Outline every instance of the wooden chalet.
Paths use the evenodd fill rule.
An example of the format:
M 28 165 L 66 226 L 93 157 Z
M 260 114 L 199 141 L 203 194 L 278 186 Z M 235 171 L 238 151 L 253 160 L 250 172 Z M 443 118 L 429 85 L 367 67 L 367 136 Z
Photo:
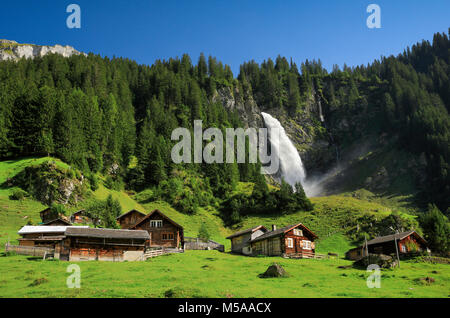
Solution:
M 68 218 L 62 214 L 55 211 L 50 208 L 46 208 L 48 209 L 45 209 L 40 212 L 40 216 L 42 221 L 42 224 L 44 224 L 60 219 L 66 221 L 70 223 Z
M 96 223 L 87 215 L 86 210 L 82 209 L 82 210 L 77 211 L 72 214 L 69 219 L 71 223 L 76 224 L 92 224 Z
M 158 210 L 154 210 L 136 223 L 136 224 L 129 228 L 135 230 L 143 230 L 147 231 L 150 237 L 149 247 L 159 247 L 183 249 L 184 243 L 183 227 L 175 222 Z
M 147 215 L 137 210 L 133 209 L 121 215 L 116 219 L 119 225 L 122 229 L 129 229 L 133 226 L 135 225 Z
M 315 245 L 314 241 L 319 237 L 301 223 L 295 224 L 278 229 L 273 224 L 272 231 L 267 232 L 251 240 L 250 244 L 252 255 L 283 256 L 301 258 L 312 258 L 315 254 Z
M 268 231 L 264 226 L 260 225 L 255 227 L 243 230 L 235 233 L 226 238 L 231 240 L 231 251 L 234 253 L 238 253 L 246 255 L 251 255 L 251 249 L 250 242 L 254 239 L 262 235 Z
M 61 260 L 76 261 L 87 261 L 91 260 L 106 261 L 134 261 L 143 260 L 146 247 L 149 242 L 150 237 L 147 231 L 133 230 L 100 229 L 96 228 L 72 227 L 68 227 L 65 232 L 65 237 L 55 249 L 55 257 Z
M 427 243 L 418 233 L 413 230 L 409 231 L 385 236 L 377 237 L 367 242 L 367 244 L 351 249 L 346 252 L 346 258 L 352 260 L 357 260 L 367 256 L 367 252 L 370 254 L 382 254 L 389 255 L 396 254 L 398 250 L 399 255 L 405 255 L 426 250 L 428 250 Z

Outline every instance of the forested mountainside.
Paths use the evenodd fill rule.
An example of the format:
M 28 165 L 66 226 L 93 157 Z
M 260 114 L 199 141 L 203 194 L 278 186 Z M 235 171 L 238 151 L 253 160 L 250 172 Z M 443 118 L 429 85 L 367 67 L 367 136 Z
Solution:
M 450 125 L 448 113 L 450 105 L 450 44 L 448 35 L 437 33 L 431 43 L 425 41 L 405 50 L 402 55 L 383 58 L 367 66 L 335 68 L 329 74 L 318 61 L 306 61 L 299 66 L 280 55 L 275 61 L 269 59 L 261 64 L 251 61 L 243 64 L 236 79 L 230 68 L 214 58 L 202 55 L 195 64 L 188 55 L 155 62 L 152 66 L 140 65 L 133 61 L 121 58 L 110 59 L 91 54 L 66 57 L 53 54 L 15 61 L 0 61 L 0 155 L 2 159 L 24 156 L 53 155 L 78 168 L 92 181 L 98 172 L 108 175 L 110 187 L 138 189 L 151 188 L 151 196 L 161 197 L 188 213 L 194 213 L 197 206 L 217 205 L 216 198 L 229 200 L 238 181 L 249 181 L 257 184 L 255 198 L 271 207 L 286 208 L 289 187 L 282 187 L 276 198 L 268 197 L 266 181 L 259 172 L 259 164 L 174 164 L 170 157 L 172 145 L 171 132 L 176 127 L 192 128 L 194 119 L 203 119 L 203 127 L 253 127 L 263 125 L 259 111 L 266 111 L 279 118 L 297 147 L 311 176 L 328 174 L 331 170 L 337 172 L 320 186 L 324 193 L 365 188 L 384 193 L 397 190 L 396 180 L 404 180 L 422 204 L 435 203 L 444 211 L 449 207 L 450 189 L 449 163 Z M 240 200 L 232 201 L 228 213 L 238 213 Z M 303 195 L 298 201 L 298 207 L 309 209 Z M 391 171 L 408 175 L 410 179 L 402 179 Z M 389 161 L 380 166 L 380 156 Z M 357 177 L 347 172 L 358 171 Z M 365 162 L 376 163 L 368 168 Z M 348 184 L 360 178 L 362 182 Z

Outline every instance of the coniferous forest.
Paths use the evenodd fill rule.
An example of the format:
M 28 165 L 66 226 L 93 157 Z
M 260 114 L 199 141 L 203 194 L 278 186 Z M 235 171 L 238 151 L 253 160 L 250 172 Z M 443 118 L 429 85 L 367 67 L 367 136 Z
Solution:
M 221 129 L 245 126 L 238 113 L 225 108 L 215 97 L 219 89 L 229 88 L 231 92 L 238 91 L 243 103 L 251 99 L 266 110 L 277 109 L 283 110 L 293 118 L 301 118 L 307 101 L 314 92 L 320 96 L 325 115 L 338 112 L 342 117 L 375 114 L 366 128 L 399 137 L 398 147 L 413 154 L 425 153 L 427 174 L 420 196 L 422 204 L 435 204 L 444 212 L 450 205 L 450 118 L 450 47 L 449 34 L 436 33 L 432 42 L 424 41 L 406 49 L 401 55 L 382 58 L 366 66 L 335 68 L 330 72 L 323 68 L 320 61 L 306 61 L 299 66 L 286 58 L 279 56 L 274 60 L 269 59 L 260 64 L 250 61 L 241 65 L 240 74 L 233 74 L 229 66 L 223 64 L 215 58 L 202 55 L 194 62 L 189 55 L 158 61 L 149 67 L 124 58 L 103 58 L 97 55 L 63 57 L 55 54 L 25 60 L 0 62 L 0 160 L 20 157 L 49 155 L 57 157 L 79 169 L 91 180 L 100 172 L 108 175 L 108 186 L 117 189 L 149 190 L 149 197 L 164 199 L 184 213 L 194 213 L 199 206 L 218 205 L 218 200 L 224 200 L 224 217 L 232 223 L 247 213 L 263 213 L 267 210 L 279 210 L 312 209 L 300 184 L 295 192 L 283 183 L 278 193 L 269 192 L 265 177 L 260 175 L 260 164 L 174 164 L 170 157 L 172 145 L 171 132 L 178 127 L 193 129 L 193 120 L 201 119 L 204 127 L 217 127 Z M 255 187 L 250 197 L 235 196 L 233 192 L 239 181 L 255 182 Z M 360 131 L 335 136 L 340 142 L 359 137 Z

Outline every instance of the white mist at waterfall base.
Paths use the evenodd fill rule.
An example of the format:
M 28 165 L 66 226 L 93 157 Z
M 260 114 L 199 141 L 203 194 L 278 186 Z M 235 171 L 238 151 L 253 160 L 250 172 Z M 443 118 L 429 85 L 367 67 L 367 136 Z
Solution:
M 294 187 L 296 183 L 300 182 L 302 185 L 305 183 L 306 173 L 300 156 L 296 148 L 287 135 L 281 124 L 277 119 L 266 113 L 262 112 L 262 116 L 264 120 L 265 125 L 268 129 L 269 138 L 272 154 L 277 155 L 280 163 L 280 172 L 278 173 L 279 179 L 283 178 L 287 183 Z M 272 140 L 270 132 L 271 129 L 279 129 L 279 138 L 278 142 Z M 308 194 L 306 190 L 304 191 Z

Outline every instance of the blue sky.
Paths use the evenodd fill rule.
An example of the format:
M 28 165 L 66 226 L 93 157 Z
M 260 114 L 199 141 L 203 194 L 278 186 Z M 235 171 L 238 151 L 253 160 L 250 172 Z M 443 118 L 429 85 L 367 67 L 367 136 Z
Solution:
M 196 63 L 200 52 L 215 56 L 224 63 L 231 65 L 236 77 L 240 63 L 253 59 L 260 63 L 269 57 L 274 58 L 279 54 L 293 59 L 298 65 L 306 59 L 320 58 L 328 70 L 334 64 L 351 66 L 368 63 L 381 56 L 401 53 L 405 47 L 423 39 L 431 40 L 434 32 L 447 32 L 450 25 L 450 0 L 425 1 L 421 0 L 345 0 L 335 1 L 317 0 L 313 1 L 289 0 L 170 0 L 163 1 L 145 0 L 39 0 L 16 0 L 2 3 L 0 14 L 0 38 L 12 39 L 22 43 L 32 43 L 44 45 L 67 44 L 85 52 L 92 52 L 106 56 L 118 56 L 127 57 L 143 64 L 152 64 L 155 60 L 179 56 L 187 52 Z M 66 7 L 73 2 L 81 6 L 82 13 L 82 28 L 78 30 L 66 28 Z M 366 25 L 366 7 L 374 2 L 381 7 L 382 29 L 369 29 Z

